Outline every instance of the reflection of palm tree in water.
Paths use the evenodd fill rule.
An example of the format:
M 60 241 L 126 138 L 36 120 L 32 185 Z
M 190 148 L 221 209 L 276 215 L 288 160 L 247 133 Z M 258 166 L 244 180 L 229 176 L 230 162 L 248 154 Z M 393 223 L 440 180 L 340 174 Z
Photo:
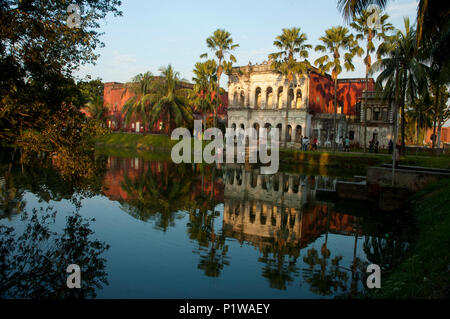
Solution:
M 188 233 L 190 234 L 190 238 L 196 240 L 198 244 L 198 248 L 194 252 L 200 255 L 200 260 L 198 266 L 199 269 L 203 270 L 206 276 L 213 277 L 218 277 L 225 265 L 230 265 L 227 257 L 228 247 L 225 243 L 225 237 L 221 234 L 216 234 L 214 227 L 214 221 L 216 217 L 220 215 L 215 209 L 216 204 L 214 198 L 215 167 L 212 167 L 211 174 L 211 190 L 209 194 L 204 194 L 202 189 L 202 194 L 195 199 L 200 202 L 196 206 L 201 208 L 190 211 L 190 220 L 188 224 Z M 207 204 L 205 208 L 205 203 Z
M 258 261 L 264 263 L 263 271 L 262 275 L 269 280 L 270 287 L 282 290 L 286 290 L 287 284 L 294 281 L 294 276 L 298 273 L 297 260 L 300 254 L 300 249 L 295 245 L 290 245 L 284 242 L 278 242 L 276 241 L 262 249 L 263 256 L 258 259 Z
M 226 255 L 228 251 L 228 247 L 225 243 L 225 236 L 215 233 L 214 222 L 216 217 L 220 216 L 220 213 L 216 211 L 216 206 L 214 194 L 214 189 L 216 173 L 216 167 L 212 165 L 211 180 L 211 190 L 209 198 L 210 202 L 210 210 L 207 211 L 212 212 L 207 219 L 208 223 L 206 229 L 210 229 L 208 246 L 209 248 L 207 254 L 200 253 L 200 262 L 197 268 L 205 270 L 205 276 L 214 277 L 218 277 L 224 265 L 230 265 Z
M 143 221 L 152 220 L 156 220 L 156 226 L 164 230 L 174 223 L 179 211 L 189 210 L 193 203 L 191 199 L 192 183 L 193 178 L 191 171 L 184 169 L 184 166 L 177 166 L 177 169 L 168 169 L 158 173 L 153 173 L 150 169 L 144 174 L 140 174 L 135 180 L 131 180 L 126 174 L 124 180 L 121 186 L 123 190 L 129 194 L 129 198 L 122 204 L 129 214 Z
M 314 248 L 309 249 L 306 256 L 302 260 L 309 265 L 309 269 L 304 269 L 304 281 L 310 284 L 310 290 L 315 293 L 322 295 L 333 295 L 341 291 L 346 291 L 348 276 L 346 271 L 342 271 L 339 264 L 343 257 L 341 256 L 336 256 L 331 259 L 331 266 L 328 270 L 331 253 L 327 246 L 330 221 L 330 212 L 327 204 L 327 219 L 325 241 L 321 247 L 320 254 L 321 252 L 321 257 L 319 257 L 318 251 Z M 320 266 L 318 270 L 316 270 L 316 266 Z

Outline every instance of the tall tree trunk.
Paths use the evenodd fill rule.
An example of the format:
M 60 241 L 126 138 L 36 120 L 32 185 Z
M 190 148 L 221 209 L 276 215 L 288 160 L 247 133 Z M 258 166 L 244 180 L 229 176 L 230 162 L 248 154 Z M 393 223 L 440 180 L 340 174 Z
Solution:
M 432 138 L 433 136 L 432 143 L 432 148 L 435 148 L 436 144 L 436 127 L 439 111 L 439 101 L 440 87 L 440 83 L 439 78 L 437 79 L 436 88 L 435 107 L 433 127 L 433 133 Z
M 441 139 L 442 123 L 443 115 L 443 111 L 442 104 L 444 103 L 439 103 L 438 121 L 438 125 L 437 140 L 437 145 L 438 149 L 440 149 Z M 442 100 L 442 97 L 441 98 Z
M 217 72 L 217 77 L 216 96 L 216 108 L 214 112 L 214 127 L 217 127 L 217 122 L 216 115 L 218 111 L 219 105 L 219 98 L 220 86 L 220 82 L 221 74 L 223 70 L 221 66 L 221 59 L 219 59 L 218 70 L 220 72 Z
M 417 119 L 416 128 L 417 132 L 416 133 L 417 137 L 416 148 L 416 155 L 418 155 L 419 140 L 420 132 L 420 116 L 418 120 Z
M 288 97 L 286 105 L 285 122 L 285 130 L 284 143 L 284 147 L 287 148 L 288 127 L 288 120 L 290 103 L 289 98 L 289 93 L 291 82 L 292 81 L 288 81 L 287 95 Z
M 334 125 L 333 144 L 333 150 L 336 151 L 336 147 L 337 129 L 337 89 L 337 75 L 336 78 L 334 80 Z
M 398 135 L 398 123 L 397 125 L 398 120 L 399 100 L 399 68 L 398 61 L 397 59 L 396 72 L 396 80 L 395 101 L 394 120 L 394 148 L 392 154 L 392 186 L 394 186 L 395 177 L 396 151 Z
M 366 67 L 365 84 L 365 88 L 364 109 L 364 118 L 363 122 L 364 128 L 364 154 L 366 151 L 367 145 L 366 141 L 367 137 L 367 115 L 368 95 L 368 75 L 370 66 L 369 65 L 369 40 L 370 42 L 372 36 L 371 31 L 371 29 L 369 29 L 368 41 L 366 51 L 367 52 L 366 57 Z
M 405 116 L 406 118 L 405 109 L 405 105 L 406 85 L 406 71 L 403 75 L 402 87 L 402 91 L 401 110 L 401 116 L 402 114 L 401 121 L 401 153 L 404 154 L 405 152 Z
M 168 110 L 167 114 L 168 118 L 168 131 L 167 129 L 168 133 L 169 138 L 171 134 L 171 122 L 170 124 L 171 120 L 170 113 Z
M 418 120 L 417 123 L 417 133 L 416 131 L 417 137 L 417 146 L 419 146 L 420 132 L 420 120 Z

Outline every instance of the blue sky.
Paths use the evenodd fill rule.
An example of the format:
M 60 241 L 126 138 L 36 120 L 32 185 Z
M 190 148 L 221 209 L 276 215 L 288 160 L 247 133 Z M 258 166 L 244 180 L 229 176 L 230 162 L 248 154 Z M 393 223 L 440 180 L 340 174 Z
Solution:
M 158 74 L 159 67 L 172 64 L 182 77 L 190 81 L 192 77 L 192 68 L 199 59 L 200 54 L 207 52 L 206 39 L 218 28 L 223 28 L 230 32 L 235 42 L 241 46 L 235 50 L 238 65 L 247 65 L 249 61 L 259 63 L 267 59 L 267 55 L 274 50 L 273 43 L 274 38 L 281 33 L 282 28 L 298 27 L 307 34 L 309 43 L 315 46 L 324 30 L 332 26 L 345 24 L 336 7 L 336 0 L 281 0 L 277 1 L 259 0 L 230 0 L 226 1 L 210 0 L 177 1 L 125 0 L 122 5 L 123 17 L 108 16 L 101 24 L 101 32 L 105 33 L 100 39 L 105 43 L 105 47 L 96 51 L 101 55 L 96 64 L 82 67 L 75 75 L 82 78 L 89 74 L 93 79 L 99 77 L 106 82 L 112 81 L 123 82 L 129 81 L 134 75 L 150 70 L 153 74 Z M 403 29 L 403 16 L 409 16 L 412 22 L 415 22 L 417 0 L 392 0 L 385 11 L 391 16 L 390 21 L 395 27 Z M 343 72 L 339 77 L 364 77 L 364 67 L 362 59 L 354 59 L 356 70 L 352 72 Z M 311 49 L 309 59 L 312 63 L 319 55 Z M 226 76 L 221 84 L 226 87 Z

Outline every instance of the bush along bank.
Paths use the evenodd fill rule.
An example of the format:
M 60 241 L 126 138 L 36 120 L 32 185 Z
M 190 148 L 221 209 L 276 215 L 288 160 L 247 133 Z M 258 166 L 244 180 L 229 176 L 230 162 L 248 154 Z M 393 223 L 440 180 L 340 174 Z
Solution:
M 385 278 L 381 278 L 381 288 L 368 291 L 366 297 L 373 298 L 450 298 L 450 179 L 444 179 L 434 184 L 430 185 L 413 196 L 410 202 L 411 211 L 417 228 L 417 234 L 406 259 Z

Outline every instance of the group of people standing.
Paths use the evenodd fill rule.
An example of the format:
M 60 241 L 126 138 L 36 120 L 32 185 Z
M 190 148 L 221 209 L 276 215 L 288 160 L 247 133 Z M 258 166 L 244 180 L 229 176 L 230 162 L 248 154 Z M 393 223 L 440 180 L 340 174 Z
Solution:
M 318 141 L 316 137 L 311 141 L 310 140 L 307 136 L 303 137 L 300 137 L 301 144 L 301 148 L 303 151 L 312 150 L 317 150 Z
M 317 150 L 318 146 L 318 141 L 317 137 L 314 137 L 312 141 L 307 137 L 306 136 L 300 138 L 301 144 L 301 148 L 303 151 L 310 150 Z M 341 137 L 339 145 L 344 152 L 350 152 L 350 141 L 349 137 L 346 137 L 343 141 L 342 137 Z

